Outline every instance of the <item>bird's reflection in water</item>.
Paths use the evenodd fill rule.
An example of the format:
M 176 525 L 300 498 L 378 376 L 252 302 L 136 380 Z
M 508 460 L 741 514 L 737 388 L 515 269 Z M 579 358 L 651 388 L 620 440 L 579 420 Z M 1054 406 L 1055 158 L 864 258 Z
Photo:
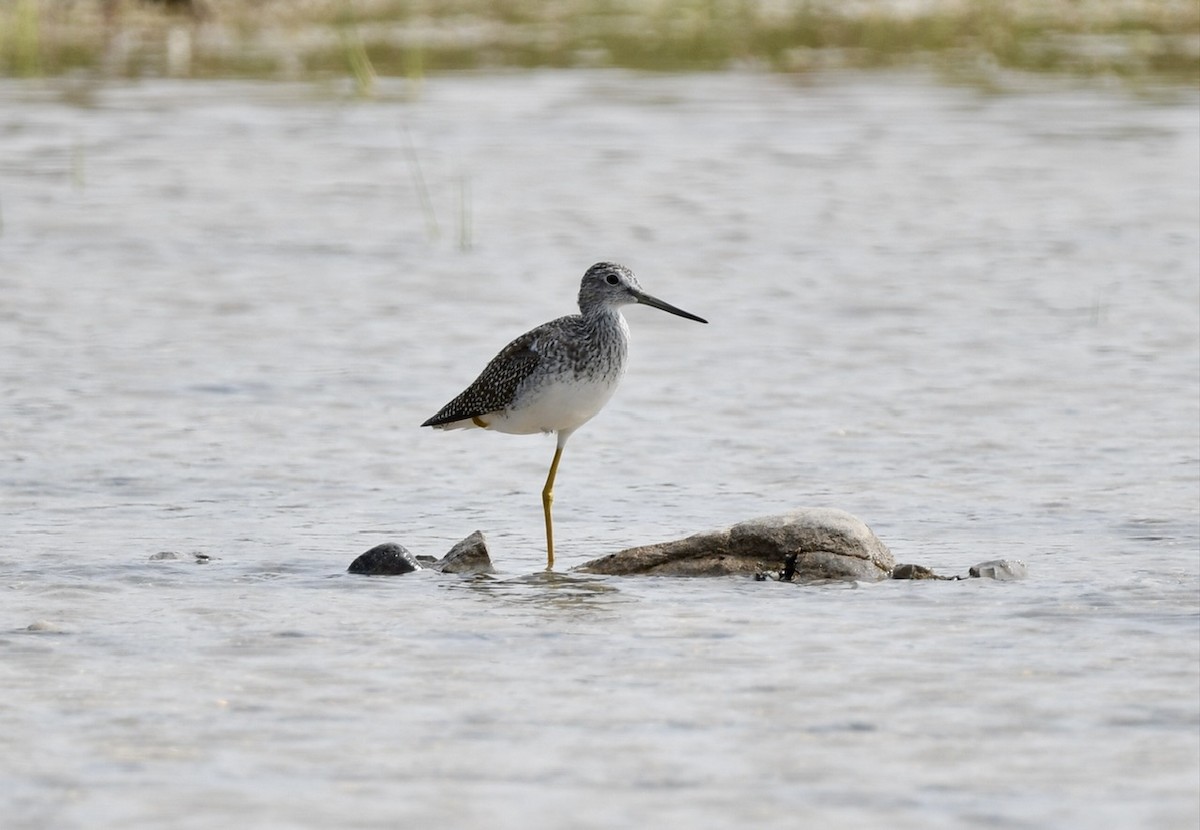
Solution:
M 611 577 L 547 571 L 541 571 L 502 579 L 494 575 L 478 575 L 447 583 L 447 590 L 468 591 L 489 602 L 500 601 L 525 607 L 534 606 L 560 611 L 575 611 L 601 612 L 620 602 L 627 601 Z

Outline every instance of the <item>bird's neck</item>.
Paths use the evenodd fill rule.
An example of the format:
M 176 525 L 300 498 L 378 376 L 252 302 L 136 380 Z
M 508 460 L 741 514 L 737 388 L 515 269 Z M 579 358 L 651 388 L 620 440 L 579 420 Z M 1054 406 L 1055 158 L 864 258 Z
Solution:
M 592 356 L 603 356 L 607 368 L 619 375 L 623 373 L 630 340 L 629 328 L 618 307 L 612 306 L 589 308 L 581 315 L 581 335 L 589 345 L 582 351 Z
M 599 305 L 582 310 L 582 316 L 589 329 L 595 332 L 600 337 L 615 335 L 628 340 L 628 326 L 618 306 Z

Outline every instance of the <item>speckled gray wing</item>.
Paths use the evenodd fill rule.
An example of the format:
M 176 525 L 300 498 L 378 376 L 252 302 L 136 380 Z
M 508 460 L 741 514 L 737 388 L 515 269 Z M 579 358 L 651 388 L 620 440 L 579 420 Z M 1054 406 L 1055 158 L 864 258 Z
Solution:
M 480 416 L 505 409 L 513 402 L 520 386 L 538 367 L 542 359 L 533 347 L 538 333 L 536 329 L 514 340 L 493 358 L 476 380 L 465 390 L 447 404 L 436 414 L 424 422 L 421 426 L 439 426 Z

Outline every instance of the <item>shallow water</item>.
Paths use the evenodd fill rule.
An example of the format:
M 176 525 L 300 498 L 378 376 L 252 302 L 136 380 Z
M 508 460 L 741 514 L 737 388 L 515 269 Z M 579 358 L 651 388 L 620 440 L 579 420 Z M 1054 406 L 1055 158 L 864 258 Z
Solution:
M 1200 816 L 1200 128 L 1194 93 L 1139 100 L 1114 90 L 1053 87 L 998 94 L 941 86 L 921 76 L 847 75 L 800 86 L 778 76 L 547 73 L 439 78 L 364 102 L 305 86 L 148 82 L 64 95 L 61 87 L 0 83 L 0 655 L 0 789 L 6 827 L 731 827 L 1194 827 Z M 864 518 L 902 560 L 956 574 L 989 557 L 1024 559 L 1028 580 L 806 587 L 736 580 L 629 579 L 544 575 L 539 497 L 552 440 L 417 429 L 513 335 L 572 308 L 580 274 L 599 258 L 630 264 L 650 292 L 712 321 L 705 327 L 642 307 L 627 311 L 634 338 L 630 374 L 609 407 L 568 444 L 555 493 L 560 569 L 614 550 L 805 505 L 838 506 Z M 343 571 L 356 554 L 386 539 L 435 556 L 477 527 L 490 537 L 497 578 L 352 578 Z

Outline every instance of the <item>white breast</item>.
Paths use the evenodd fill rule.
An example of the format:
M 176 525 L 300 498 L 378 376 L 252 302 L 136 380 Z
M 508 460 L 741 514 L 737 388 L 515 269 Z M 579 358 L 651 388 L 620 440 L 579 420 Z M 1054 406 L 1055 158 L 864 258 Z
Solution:
M 491 429 L 512 434 L 525 434 L 576 429 L 596 415 L 612 396 L 620 382 L 621 374 L 602 379 L 586 378 L 557 379 L 550 383 L 538 385 L 522 396 L 520 405 L 500 413 L 485 415 L 483 419 Z

